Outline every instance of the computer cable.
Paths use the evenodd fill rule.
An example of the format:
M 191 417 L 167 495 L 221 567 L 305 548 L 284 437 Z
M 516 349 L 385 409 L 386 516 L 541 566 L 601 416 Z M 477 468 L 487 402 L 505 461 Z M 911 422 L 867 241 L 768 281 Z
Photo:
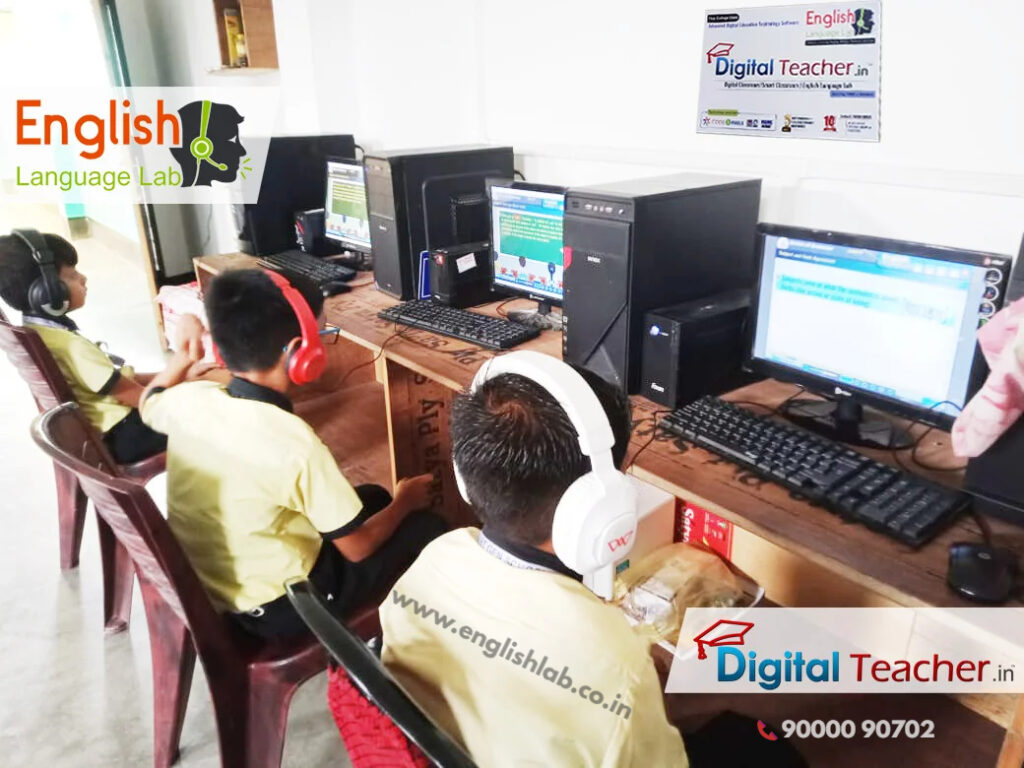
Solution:
M 518 176 L 520 180 L 524 181 L 525 183 L 526 179 L 526 178 L 522 172 L 518 170 L 514 170 L 514 176 Z
M 365 158 L 365 150 L 362 146 L 358 144 L 354 144 L 354 148 L 358 150 L 361 154 L 361 157 L 356 159 L 361 159 Z
M 503 301 L 498 305 L 496 309 L 496 313 L 501 317 L 507 319 L 509 314 L 503 309 L 506 305 L 520 297 L 513 297 L 507 299 Z
M 632 468 L 638 458 L 658 437 L 658 430 L 662 430 L 667 435 L 671 436 L 673 434 L 660 425 L 660 420 L 662 416 L 672 412 L 675 409 L 667 408 L 655 410 L 652 416 L 644 418 L 633 427 L 635 429 L 648 421 L 653 421 L 653 425 L 651 435 L 647 441 L 633 454 L 628 463 L 623 470 L 625 472 Z

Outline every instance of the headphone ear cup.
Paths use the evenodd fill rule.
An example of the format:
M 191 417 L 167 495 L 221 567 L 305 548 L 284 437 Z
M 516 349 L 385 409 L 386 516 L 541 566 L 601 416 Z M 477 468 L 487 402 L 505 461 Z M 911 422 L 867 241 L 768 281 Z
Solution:
M 577 573 L 586 574 L 608 565 L 626 555 L 632 547 L 637 525 L 637 499 L 635 489 L 623 473 L 601 476 L 592 472 L 577 479 L 566 491 L 560 500 L 553 519 L 552 542 L 556 554 L 563 563 Z
M 29 288 L 28 299 L 30 307 L 34 312 L 54 317 L 63 316 L 68 311 L 69 303 L 69 292 L 65 283 L 57 278 L 49 288 L 46 277 L 39 277 L 33 281 Z M 51 296 L 54 301 L 51 305 Z M 57 306 L 56 310 L 53 305 Z
M 304 342 L 289 355 L 288 370 L 290 380 L 297 385 L 302 385 L 310 383 L 318 379 L 324 372 L 326 365 L 326 354 L 324 349 L 320 344 L 308 348 Z

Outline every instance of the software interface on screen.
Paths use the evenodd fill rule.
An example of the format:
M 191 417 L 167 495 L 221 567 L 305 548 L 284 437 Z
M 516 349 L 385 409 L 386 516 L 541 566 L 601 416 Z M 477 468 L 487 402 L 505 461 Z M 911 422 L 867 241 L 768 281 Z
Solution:
M 539 297 L 561 300 L 563 295 L 563 227 L 565 204 L 564 194 L 494 186 L 491 190 L 492 200 L 492 238 L 494 258 L 494 282 L 495 286 L 532 294 Z
M 371 248 L 370 229 L 366 196 L 364 169 L 362 164 L 327 161 L 327 188 L 325 206 L 325 236 L 356 250 L 369 252 Z
M 1001 271 L 949 261 L 765 234 L 754 349 L 754 356 L 771 362 L 923 408 L 953 415 L 958 409 L 942 402 L 948 400 L 962 407 L 966 397 L 979 322 L 996 311 Z

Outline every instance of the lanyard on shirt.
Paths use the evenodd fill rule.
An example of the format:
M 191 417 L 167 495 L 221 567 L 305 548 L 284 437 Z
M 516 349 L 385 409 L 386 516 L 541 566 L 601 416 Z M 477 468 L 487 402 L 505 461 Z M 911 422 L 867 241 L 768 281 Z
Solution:
M 507 551 L 496 544 L 486 537 L 482 531 L 478 534 L 478 544 L 487 553 L 504 563 L 513 567 L 529 570 L 545 571 L 555 573 L 553 569 L 527 561 Z

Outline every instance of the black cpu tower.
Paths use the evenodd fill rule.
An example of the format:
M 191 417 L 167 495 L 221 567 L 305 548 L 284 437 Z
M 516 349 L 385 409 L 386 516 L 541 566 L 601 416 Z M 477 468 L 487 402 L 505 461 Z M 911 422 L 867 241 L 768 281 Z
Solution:
M 296 247 L 295 214 L 301 211 L 323 207 L 326 196 L 326 157 L 331 156 L 355 158 L 355 147 L 353 135 L 318 135 L 312 136 L 271 137 L 257 204 L 234 205 L 235 222 L 238 229 L 239 249 L 245 253 L 260 255 L 275 253 Z
M 1024 474 L 1020 471 L 1024 463 L 1024 417 L 1020 417 L 985 453 L 968 461 L 964 481 L 964 489 L 974 495 L 973 505 L 975 512 L 994 516 L 1024 527 Z M 1024 297 L 1024 239 L 1014 265 L 1008 283 L 1004 306 Z
M 697 174 L 678 174 L 568 190 L 564 230 L 565 259 L 563 359 L 590 369 L 632 394 L 640 391 L 643 318 L 648 310 L 712 295 L 731 289 L 751 289 L 755 279 L 755 228 L 758 218 L 761 180 Z
M 747 330 L 751 291 L 737 289 L 712 296 L 649 311 L 644 316 L 641 394 L 658 404 L 671 408 L 679 407 L 706 395 L 718 395 L 747 383 L 750 379 L 742 370 L 748 344 Z
M 375 281 L 379 290 L 404 300 L 416 297 L 420 252 L 489 239 L 489 212 L 485 186 L 486 177 L 513 177 L 513 148 L 476 145 L 456 147 L 368 153 L 364 158 Z

